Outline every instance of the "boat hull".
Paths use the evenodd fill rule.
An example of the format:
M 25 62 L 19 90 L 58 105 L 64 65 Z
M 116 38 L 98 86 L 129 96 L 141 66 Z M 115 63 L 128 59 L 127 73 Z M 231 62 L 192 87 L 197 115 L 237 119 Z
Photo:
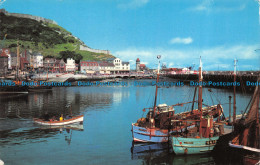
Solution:
M 206 153 L 212 151 L 219 137 L 203 138 L 191 138 L 175 137 L 171 137 L 172 144 L 173 150 L 174 151 L 176 155 L 195 154 L 201 154 Z
M 256 157 L 256 156 L 255 156 L 248 155 L 244 156 L 243 160 L 244 164 L 249 165 L 255 165 L 260 164 L 260 156 Z
M 164 129 L 150 128 L 141 127 L 137 126 L 134 124 L 132 124 L 132 134 L 134 142 L 144 142 L 157 143 L 168 142 L 169 137 L 168 134 L 168 130 Z
M 169 132 L 168 133 L 168 129 L 150 128 L 136 126 L 136 125 L 132 123 L 132 134 L 134 142 L 138 142 L 153 143 L 161 143 L 168 142 L 169 140 L 169 134 L 170 134 L 183 131 L 187 128 L 185 127 L 181 127 L 181 128 L 176 130 L 172 130 Z M 194 125 L 192 125 L 188 127 L 188 129 L 194 127 Z
M 243 150 L 252 152 L 260 154 L 260 149 L 255 148 L 241 145 L 233 144 L 230 142 L 229 141 L 229 146 L 233 148 L 243 149 Z
M 44 121 L 41 119 L 37 119 L 39 118 L 34 119 L 34 122 L 41 125 L 48 125 L 53 126 L 66 125 L 70 124 L 79 123 L 83 122 L 84 118 L 84 115 L 79 115 L 81 116 L 72 117 L 71 119 L 67 119 L 66 121 L 66 119 L 62 121 Z

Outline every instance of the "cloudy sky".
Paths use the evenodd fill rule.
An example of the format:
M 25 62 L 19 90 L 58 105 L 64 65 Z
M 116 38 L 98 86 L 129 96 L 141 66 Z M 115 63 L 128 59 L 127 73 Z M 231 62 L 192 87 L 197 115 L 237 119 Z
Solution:
M 98 49 L 108 49 L 116 56 L 125 61 L 130 61 L 134 69 L 134 63 L 137 57 L 151 68 L 155 68 L 157 62 L 156 57 L 158 54 L 162 55 L 162 62 L 169 67 L 181 67 L 194 66 L 198 68 L 199 56 L 202 56 L 203 65 L 205 70 L 232 70 L 234 57 L 238 59 L 238 70 L 257 70 L 260 66 L 260 45 L 259 41 L 260 37 L 259 6 L 256 0 L 0 0 L 0 6 L 10 12 L 30 14 L 44 17 L 55 20 L 60 25 L 67 29 L 82 40 L 90 47 Z

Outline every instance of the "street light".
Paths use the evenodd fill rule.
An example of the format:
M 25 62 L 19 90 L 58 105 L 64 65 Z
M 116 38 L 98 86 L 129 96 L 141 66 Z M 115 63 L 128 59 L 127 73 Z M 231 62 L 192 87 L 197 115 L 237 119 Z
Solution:
M 258 56 L 259 60 L 258 59 L 259 63 L 259 67 L 258 71 L 260 71 L 260 56 Z M 260 51 L 260 49 L 257 49 L 253 51 L 258 52 Z

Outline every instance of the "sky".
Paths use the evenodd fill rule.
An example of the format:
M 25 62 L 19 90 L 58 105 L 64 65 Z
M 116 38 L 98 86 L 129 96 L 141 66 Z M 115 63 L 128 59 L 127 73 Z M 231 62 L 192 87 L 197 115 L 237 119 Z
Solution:
M 193 66 L 196 70 L 199 65 L 199 57 L 201 56 L 204 70 L 233 70 L 235 57 L 238 60 L 237 69 L 241 71 L 248 70 L 259 70 L 260 66 L 260 45 L 259 41 L 260 33 L 259 5 L 256 0 L 0 0 L 0 8 L 5 8 L 8 12 L 30 14 L 54 20 L 61 26 L 70 31 L 75 36 L 79 38 L 88 46 L 95 49 L 109 50 L 114 56 L 118 57 L 124 61 L 130 61 L 131 68 L 135 68 L 135 62 L 138 57 L 142 63 L 151 68 L 156 68 L 157 64 L 157 55 L 162 55 L 161 63 L 169 67 L 184 67 Z

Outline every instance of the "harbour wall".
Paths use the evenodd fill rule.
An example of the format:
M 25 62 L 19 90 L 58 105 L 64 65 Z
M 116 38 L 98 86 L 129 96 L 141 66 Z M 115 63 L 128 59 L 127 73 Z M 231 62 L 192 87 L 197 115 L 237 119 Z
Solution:
M 236 85 L 236 87 L 238 90 L 249 91 L 253 91 L 256 85 L 260 86 L 257 83 L 257 81 L 258 75 L 255 75 L 245 74 L 243 75 L 236 75 L 236 81 L 238 85 Z M 212 82 L 222 84 L 233 83 L 234 81 L 234 75 L 226 74 L 216 75 L 218 74 L 203 74 L 203 81 L 205 82 Z M 165 77 L 182 81 L 186 84 L 190 84 L 190 82 L 196 82 L 198 79 L 198 75 L 196 74 L 175 74 L 173 75 L 165 75 Z M 205 86 L 217 88 L 225 88 L 232 89 L 233 91 L 233 86 L 235 85 L 210 85 L 209 83 L 205 83 L 207 84 Z M 253 82 L 251 84 L 247 83 L 249 82 Z

